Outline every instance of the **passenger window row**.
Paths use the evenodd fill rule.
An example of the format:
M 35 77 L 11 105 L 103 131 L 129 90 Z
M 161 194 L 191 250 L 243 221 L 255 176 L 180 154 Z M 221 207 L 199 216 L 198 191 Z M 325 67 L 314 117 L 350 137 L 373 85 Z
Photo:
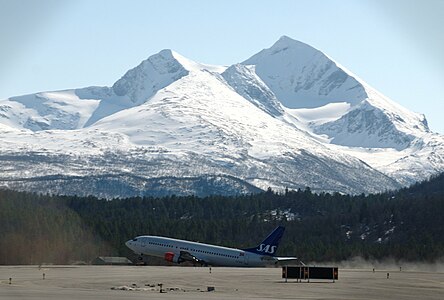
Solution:
M 200 250 L 191 249 L 191 250 L 196 252 L 208 254 L 222 256 L 232 258 L 237 258 L 237 256 L 230 255 L 221 253 L 213 252 L 208 251 Z
M 194 249 L 191 249 L 191 251 L 208 254 L 222 256 L 232 258 L 238 258 L 238 256 L 231 255 L 214 252 L 207 251 Z M 153 242 L 148 242 L 149 244 L 154 245 L 166 247 L 175 248 L 171 245 L 164 244 Z M 181 250 L 186 250 L 188 251 L 189 249 L 184 247 L 180 247 Z
M 171 245 L 164 244 L 152 242 L 148 242 L 149 244 L 154 245 L 160 246 L 173 248 L 173 246 Z

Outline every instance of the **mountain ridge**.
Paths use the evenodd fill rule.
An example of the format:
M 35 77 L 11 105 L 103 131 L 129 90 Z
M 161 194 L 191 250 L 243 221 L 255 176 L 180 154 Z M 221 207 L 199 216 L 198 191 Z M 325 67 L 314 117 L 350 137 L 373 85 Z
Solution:
M 143 177 L 147 180 L 166 177 L 198 178 L 204 176 L 230 176 L 264 190 L 268 187 L 297 189 L 309 186 L 316 191 L 335 191 L 345 193 L 364 193 L 395 189 L 444 170 L 444 137 L 430 132 L 424 116 L 408 111 L 370 87 L 315 48 L 283 36 L 278 42 L 241 63 L 227 67 L 206 65 L 192 61 L 171 50 L 165 49 L 151 56 L 127 72 L 110 87 L 93 87 L 55 92 L 46 92 L 0 100 L 0 135 L 4 143 L 0 148 L 0 159 L 3 163 L 3 184 L 8 186 L 8 180 L 38 178 L 42 176 L 121 176 L 123 186 L 130 186 L 125 173 Z M 289 108 L 284 105 L 294 95 L 307 96 L 307 102 L 317 97 L 316 107 Z M 129 193 L 143 193 L 143 185 L 135 189 L 129 187 Z M 289 83 L 294 89 L 289 88 L 282 83 Z M 24 183 L 19 189 L 28 189 Z

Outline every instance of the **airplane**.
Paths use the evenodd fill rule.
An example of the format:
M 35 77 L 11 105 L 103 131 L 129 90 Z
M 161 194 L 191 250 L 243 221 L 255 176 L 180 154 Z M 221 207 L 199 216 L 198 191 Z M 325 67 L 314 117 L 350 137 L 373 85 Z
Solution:
M 136 254 L 140 255 L 138 259 L 142 260 L 144 255 L 159 257 L 164 258 L 167 262 L 177 263 L 190 262 L 194 264 L 199 264 L 203 266 L 249 267 L 262 267 L 272 265 L 277 265 L 283 263 L 293 263 L 304 264 L 295 257 L 279 257 L 275 256 L 280 241 L 283 235 L 285 228 L 282 226 L 278 226 L 256 247 L 245 249 L 237 249 L 171 238 L 158 236 L 139 236 L 127 241 L 125 245 L 129 248 Z

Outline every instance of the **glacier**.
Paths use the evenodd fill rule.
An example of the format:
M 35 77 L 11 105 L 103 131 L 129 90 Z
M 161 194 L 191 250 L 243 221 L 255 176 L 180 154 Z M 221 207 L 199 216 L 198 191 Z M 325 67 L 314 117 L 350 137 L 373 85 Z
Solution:
M 92 195 L 106 198 L 134 196 L 197 195 L 254 193 L 269 187 L 278 190 L 310 187 L 315 192 L 370 193 L 396 189 L 426 178 L 444 170 L 444 137 L 429 129 L 424 115 L 411 112 L 380 93 L 320 51 L 283 35 L 275 44 L 244 61 L 230 66 L 213 66 L 192 61 L 171 50 L 162 50 L 127 72 L 110 87 L 89 87 L 70 90 L 45 92 L 0 100 L 0 155 L 1 167 L 0 186 L 13 189 L 46 193 L 77 195 Z

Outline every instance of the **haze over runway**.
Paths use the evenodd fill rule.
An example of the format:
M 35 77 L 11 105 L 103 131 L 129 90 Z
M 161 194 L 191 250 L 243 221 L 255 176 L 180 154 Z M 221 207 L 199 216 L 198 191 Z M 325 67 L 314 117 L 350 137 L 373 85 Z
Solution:
M 182 299 L 321 299 L 441 299 L 444 292 L 444 273 L 420 271 L 378 270 L 374 272 L 370 269 L 339 269 L 339 280 L 334 283 L 330 281 L 312 281 L 308 283 L 298 283 L 294 280 L 285 283 L 281 276 L 281 268 L 213 268 L 210 274 L 208 268 L 178 267 L 95 266 L 53 266 L 38 268 L 38 266 L 1 266 L 0 271 L 0 299 L 31 299 L 35 300 L 64 299 Z M 159 293 L 158 283 L 162 283 L 166 293 Z M 215 291 L 207 293 L 207 287 L 214 287 Z M 387 272 L 391 274 L 387 280 Z M 8 278 L 12 278 L 11 285 Z

